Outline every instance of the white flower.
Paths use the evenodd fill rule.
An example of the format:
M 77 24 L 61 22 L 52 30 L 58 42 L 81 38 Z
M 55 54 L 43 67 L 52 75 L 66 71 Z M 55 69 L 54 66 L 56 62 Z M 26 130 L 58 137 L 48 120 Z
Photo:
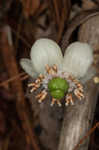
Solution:
M 79 78 L 83 77 L 86 73 L 91 64 L 92 64 L 93 60 L 93 51 L 91 47 L 87 43 L 75 42 L 69 45 L 66 50 L 63 58 L 60 47 L 57 44 L 57 43 L 49 39 L 42 39 L 44 38 L 37 40 L 33 45 L 31 49 L 30 56 L 31 59 L 26 59 L 26 58 L 21 59 L 20 63 L 22 67 L 30 76 L 34 77 L 41 73 L 44 73 L 45 71 L 45 66 L 47 63 L 50 67 L 51 66 L 54 64 L 56 64 L 60 70 L 65 71 L 68 73 L 69 73 L 78 78 Z
M 53 41 L 49 39 L 38 39 L 33 45 L 31 49 L 30 55 L 30 59 L 21 59 L 20 63 L 23 69 L 32 77 L 33 77 L 37 78 L 34 83 L 30 83 L 29 86 L 32 87 L 31 92 L 33 92 L 38 89 L 42 84 L 43 88 L 43 91 L 42 91 L 35 97 L 39 99 L 39 102 L 42 102 L 46 97 L 48 92 L 50 92 L 51 96 L 53 97 L 51 105 L 53 105 L 56 101 L 59 106 L 61 106 L 61 102 L 59 100 L 63 98 L 65 95 L 65 105 L 67 106 L 69 103 L 74 104 L 73 102 L 72 93 L 71 95 L 72 91 L 76 97 L 81 100 L 84 96 L 84 92 L 83 87 L 80 83 L 78 79 L 79 79 L 83 78 L 86 74 L 93 61 L 93 51 L 91 47 L 86 43 L 76 42 L 73 43 L 68 46 L 63 57 L 60 47 Z

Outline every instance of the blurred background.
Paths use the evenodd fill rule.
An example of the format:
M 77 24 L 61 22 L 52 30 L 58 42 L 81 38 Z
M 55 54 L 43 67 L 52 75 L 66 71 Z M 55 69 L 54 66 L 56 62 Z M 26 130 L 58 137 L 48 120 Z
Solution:
M 43 37 L 50 38 L 54 40 L 64 49 L 71 41 L 79 40 L 90 43 L 94 50 L 94 65 L 99 72 L 99 69 L 99 14 L 99 0 L 0 0 L 0 150 L 31 150 L 38 150 L 42 149 L 48 150 L 57 149 L 54 144 L 50 147 L 42 139 L 45 135 L 44 133 L 40 139 L 40 136 L 43 131 L 43 127 L 40 126 L 39 115 L 39 111 L 37 107 L 31 107 L 31 102 L 30 98 L 27 93 L 27 84 L 30 77 L 22 70 L 19 63 L 21 58 L 29 58 L 30 49 L 36 39 Z M 97 127 L 95 131 L 91 135 L 90 141 L 89 150 L 99 150 L 99 128 Z M 97 104 L 93 125 L 94 124 L 99 121 L 99 101 Z M 80 13 L 88 10 L 88 14 Z M 63 36 L 66 41 L 67 45 L 63 40 Z M 94 13 L 98 11 L 97 15 Z

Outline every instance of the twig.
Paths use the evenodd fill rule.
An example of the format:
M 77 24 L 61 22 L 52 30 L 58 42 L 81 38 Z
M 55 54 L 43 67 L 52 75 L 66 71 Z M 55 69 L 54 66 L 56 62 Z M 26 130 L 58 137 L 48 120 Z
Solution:
M 22 81 L 28 78 L 29 76 L 25 74 L 27 73 L 19 73 L 19 74 L 7 80 L 0 83 L 0 87 L 5 85 L 15 80 L 20 77 L 20 78 Z M 24 77 L 21 77 L 22 76 Z
M 85 141 L 86 138 L 88 138 L 88 136 L 92 134 L 97 127 L 99 126 L 99 122 L 95 124 L 94 127 L 89 130 L 89 131 L 80 141 L 75 147 L 73 150 L 77 150 L 81 144 Z

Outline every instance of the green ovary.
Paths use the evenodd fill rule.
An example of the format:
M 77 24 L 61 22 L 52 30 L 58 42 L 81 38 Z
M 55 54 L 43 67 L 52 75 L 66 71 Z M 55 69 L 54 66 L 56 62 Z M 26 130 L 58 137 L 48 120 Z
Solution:
M 58 99 L 62 99 L 64 96 L 64 91 L 60 90 L 54 90 L 56 91 L 51 91 L 50 93 L 53 98 Z
M 66 80 L 59 77 L 55 77 L 57 78 L 53 78 L 53 79 L 49 81 L 48 86 L 48 88 L 52 97 L 58 99 L 62 99 L 64 96 L 66 91 L 67 93 L 69 86 L 69 85 L 67 81 Z

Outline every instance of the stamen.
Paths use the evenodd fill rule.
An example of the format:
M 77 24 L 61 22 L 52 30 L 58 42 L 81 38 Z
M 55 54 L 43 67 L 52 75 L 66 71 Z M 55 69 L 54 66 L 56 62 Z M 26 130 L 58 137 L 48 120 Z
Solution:
M 33 87 L 30 91 L 31 93 L 35 91 L 41 86 L 42 82 L 42 81 L 44 78 L 44 76 L 40 74 L 38 78 L 36 79 L 34 83 L 30 83 L 29 82 L 28 87 Z
M 58 70 L 56 65 L 54 64 L 52 67 L 55 72 L 57 73 Z
M 65 101 L 66 101 L 65 105 L 68 106 L 70 102 L 73 106 L 74 104 L 72 96 L 72 93 L 71 95 L 70 93 L 66 95 L 66 97 Z
M 45 78 L 44 75 L 40 74 L 39 77 L 41 80 Z
M 69 104 L 74 105 L 74 101 L 72 97 L 72 91 L 76 97 L 81 100 L 83 97 L 84 99 L 84 91 L 83 86 L 80 82 L 79 80 L 78 80 L 74 77 L 65 72 L 59 71 L 56 65 L 55 64 L 51 67 L 48 65 L 46 65 L 45 70 L 46 68 L 46 73 L 48 74 L 44 75 L 40 74 L 37 79 L 36 79 L 34 83 L 30 83 L 29 82 L 28 87 L 32 87 L 32 90 L 31 88 L 30 92 L 34 92 L 35 91 L 39 88 L 40 88 L 41 84 L 43 86 L 44 90 L 42 91 L 37 95 L 36 94 L 36 98 L 37 98 L 39 103 L 40 103 L 46 98 L 47 94 L 48 94 L 46 90 L 47 90 L 49 81 L 50 80 L 57 76 L 57 77 L 61 77 L 62 78 L 68 82 L 69 86 L 68 92 L 65 99 L 65 105 L 68 106 Z M 55 103 L 56 102 L 60 108 L 62 105 L 59 99 L 52 98 L 51 104 L 49 105 L 53 106 Z
M 59 107 L 63 106 L 62 105 L 60 101 L 58 100 L 56 101 Z
M 84 94 L 82 93 L 83 92 L 78 89 L 75 89 L 74 92 L 75 96 L 77 96 L 77 98 L 81 100 L 83 97 L 84 99 Z
M 34 87 L 30 90 L 31 93 L 35 91 L 35 90 L 38 88 Z
M 28 87 L 35 86 L 35 83 L 30 83 L 29 82 Z
M 38 89 L 40 87 L 41 83 L 37 84 L 39 83 L 31 83 L 33 84 L 28 84 L 28 87 L 34 86 L 33 87 L 30 91 L 31 93 Z
M 52 98 L 52 101 L 50 105 L 53 106 L 55 103 L 56 99 L 54 98 Z
M 74 93 L 80 100 L 84 97 L 83 92 L 83 90 L 84 92 L 83 87 L 79 81 L 79 80 L 76 79 L 70 75 L 70 76 L 67 78 L 73 82 L 75 83 L 73 84 L 75 84 L 77 88 L 75 89 L 78 89 L 74 91 Z M 70 87 L 70 89 L 71 89 L 71 88 Z
M 51 66 L 47 65 L 46 64 L 46 68 L 45 68 L 47 73 L 53 76 L 56 74 L 56 66 L 49 67 Z
M 44 78 L 44 75 L 40 74 L 38 78 L 36 79 L 35 83 L 41 83 Z
M 65 77 L 69 80 L 73 81 L 73 77 L 70 75 L 67 77 L 69 78 Z
M 43 90 L 41 93 L 36 96 L 36 98 L 37 98 L 39 103 L 40 103 L 46 98 L 47 94 L 46 90 Z
M 49 74 L 50 68 L 48 64 L 45 66 L 45 68 L 47 73 Z
M 35 83 L 40 83 L 42 81 L 39 79 L 40 78 L 36 79 Z
M 78 88 L 83 89 L 83 87 L 79 82 L 77 85 Z
M 83 87 L 79 82 L 79 81 L 75 79 L 75 80 L 72 81 L 76 84 L 76 85 L 78 89 L 82 92 L 83 92 Z

